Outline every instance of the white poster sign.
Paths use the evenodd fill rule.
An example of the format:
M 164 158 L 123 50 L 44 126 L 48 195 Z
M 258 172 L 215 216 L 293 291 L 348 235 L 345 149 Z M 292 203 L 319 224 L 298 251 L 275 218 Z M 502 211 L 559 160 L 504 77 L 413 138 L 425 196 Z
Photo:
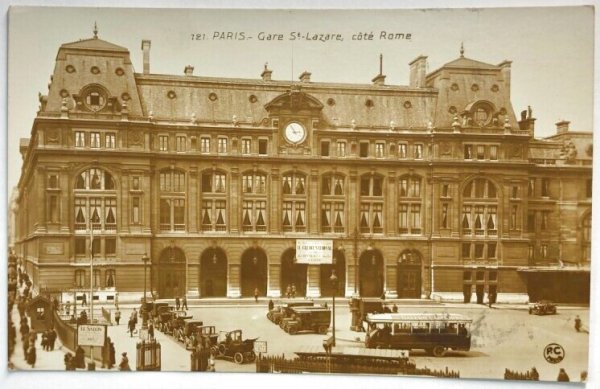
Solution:
M 298 239 L 296 242 L 296 263 L 307 264 L 332 264 L 333 240 L 314 240 Z
M 103 346 L 105 342 L 106 334 L 106 326 L 102 325 L 80 324 L 77 328 L 77 341 L 78 345 L 83 346 Z

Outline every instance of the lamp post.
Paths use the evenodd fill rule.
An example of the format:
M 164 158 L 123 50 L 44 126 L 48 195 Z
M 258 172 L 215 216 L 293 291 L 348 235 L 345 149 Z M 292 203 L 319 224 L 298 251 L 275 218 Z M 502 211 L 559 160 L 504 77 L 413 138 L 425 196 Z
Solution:
M 335 273 L 335 269 L 333 269 L 330 278 L 331 284 L 333 291 L 332 312 L 332 346 L 335 347 L 336 345 L 336 337 L 335 333 L 336 329 L 335 324 L 335 298 L 337 291 L 338 282 L 338 278 Z
M 146 275 L 147 263 L 149 260 L 149 258 L 145 252 L 143 256 L 142 255 L 142 260 L 144 264 L 144 287 L 143 302 L 142 327 L 143 329 L 147 329 L 147 314 L 146 293 Z

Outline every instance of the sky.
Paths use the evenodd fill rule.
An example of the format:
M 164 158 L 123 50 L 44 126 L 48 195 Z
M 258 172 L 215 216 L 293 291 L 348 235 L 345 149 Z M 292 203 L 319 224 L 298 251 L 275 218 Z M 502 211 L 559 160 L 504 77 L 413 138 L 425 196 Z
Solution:
M 9 95 L 8 157 L 9 161 L 8 182 L 10 188 L 17 184 L 20 173 L 19 138 L 29 136 L 39 103 L 38 91 L 45 95 L 59 45 L 92 37 L 93 25 L 97 23 L 100 38 L 129 49 L 135 71 L 142 72 L 141 39 L 151 39 L 150 69 L 152 73 L 181 74 L 187 64 L 195 66 L 195 76 L 258 78 L 266 61 L 273 72 L 273 80 L 296 80 L 304 69 L 312 73 L 311 81 L 367 83 L 379 72 L 379 54 L 383 54 L 383 73 L 387 76 L 385 84 L 408 85 L 408 63 L 421 54 L 428 56 L 430 72 L 457 58 L 463 42 L 466 57 L 496 65 L 506 59 L 512 61 L 512 102 L 516 114 L 531 104 L 536 119 L 536 138 L 555 134 L 555 121 L 570 120 L 572 130 L 592 131 L 593 64 L 593 9 L 589 7 L 555 7 L 488 9 L 460 9 L 331 11 L 297 10 L 194 10 L 82 8 L 39 8 L 13 8 L 9 15 L 9 48 L 8 77 Z M 289 40 L 291 32 L 343 35 L 343 41 L 318 42 Z M 242 32 L 253 40 L 229 40 L 213 39 L 215 32 Z M 380 40 L 381 31 L 410 34 L 412 39 Z M 258 32 L 284 35 L 284 41 L 258 41 Z M 372 41 L 353 40 L 352 36 L 362 32 L 375 34 Z M 192 40 L 192 34 L 205 34 L 205 40 Z

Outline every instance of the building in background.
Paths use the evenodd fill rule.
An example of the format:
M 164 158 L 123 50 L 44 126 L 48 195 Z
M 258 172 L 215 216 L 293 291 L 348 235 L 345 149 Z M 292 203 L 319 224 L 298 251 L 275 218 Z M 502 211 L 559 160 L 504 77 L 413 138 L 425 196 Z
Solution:
M 23 166 L 15 205 L 16 221 L 15 248 L 36 284 L 54 290 L 89 288 L 92 279 L 102 301 L 117 292 L 122 296 L 141 297 L 144 280 L 144 253 L 151 258 L 149 286 L 160 297 L 237 297 L 258 294 L 278 297 L 292 284 L 300 296 L 330 296 L 334 293 L 329 278 L 334 268 L 340 280 L 337 294 L 401 298 L 484 299 L 484 295 L 495 291 L 504 301 L 545 298 L 557 301 L 589 301 L 591 219 L 592 133 L 568 131 L 568 122 L 559 122 L 556 136 L 536 140 L 531 107 L 515 116 L 511 102 L 511 61 L 491 65 L 461 56 L 427 74 L 427 57 L 421 56 L 411 62 L 408 86 L 386 85 L 382 68 L 370 83 L 314 83 L 306 70 L 296 82 L 274 80 L 267 64 L 256 79 L 213 78 L 194 75 L 194 67 L 186 66 L 182 76 L 150 73 L 150 41 L 142 40 L 143 72 L 135 73 L 127 49 L 102 40 L 96 34 L 91 38 L 61 45 L 47 95 L 42 95 L 30 138 L 21 143 Z M 295 242 L 302 237 L 334 240 L 334 265 L 304 265 L 295 263 Z M 94 275 L 90 274 L 90 257 L 94 257 Z

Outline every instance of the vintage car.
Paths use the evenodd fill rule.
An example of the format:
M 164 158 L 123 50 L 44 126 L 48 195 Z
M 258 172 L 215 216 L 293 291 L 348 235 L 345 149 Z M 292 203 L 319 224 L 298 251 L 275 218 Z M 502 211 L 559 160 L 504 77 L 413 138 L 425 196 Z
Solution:
M 213 348 L 212 352 L 213 358 L 228 359 L 233 359 L 234 363 L 241 364 L 247 362 L 253 362 L 256 357 L 254 350 L 254 343 L 257 338 L 247 339 L 243 340 L 242 335 L 242 330 L 235 330 L 233 331 L 221 331 L 218 336 L 216 347 Z
M 153 316 L 154 324 L 155 328 L 162 332 L 164 332 L 169 325 L 173 315 L 172 313 L 175 309 L 175 307 L 166 305 L 168 306 L 163 306 L 157 307 L 156 311 L 156 315 Z
M 553 303 L 549 301 L 545 300 L 541 300 L 529 306 L 529 314 L 542 315 L 552 314 L 556 314 L 557 312 L 556 305 Z
M 275 324 L 279 325 L 282 319 L 288 317 L 291 312 L 291 308 L 295 307 L 304 306 L 314 306 L 314 301 L 295 301 L 282 301 L 272 310 L 267 313 L 267 318 Z
M 177 341 L 181 342 L 187 345 L 190 338 L 193 337 L 196 332 L 197 328 L 203 326 L 203 322 L 199 320 L 185 320 L 184 318 L 182 326 L 178 326 L 176 330 L 174 330 L 173 335 Z
M 185 342 L 186 349 L 191 350 L 195 348 L 199 345 L 203 346 L 210 349 L 212 354 L 218 353 L 217 345 L 218 335 L 216 331 L 215 326 L 198 326 L 193 333 L 186 337 L 184 342 Z
M 315 332 L 321 334 L 326 334 L 331 322 L 331 311 L 329 308 L 321 307 L 293 307 L 290 318 L 283 320 L 283 330 L 292 335 L 305 331 Z
M 352 320 L 350 330 L 360 332 L 364 332 L 364 322 L 368 314 L 384 313 L 385 309 L 382 298 L 361 298 L 353 297 L 349 303 L 352 316 Z

